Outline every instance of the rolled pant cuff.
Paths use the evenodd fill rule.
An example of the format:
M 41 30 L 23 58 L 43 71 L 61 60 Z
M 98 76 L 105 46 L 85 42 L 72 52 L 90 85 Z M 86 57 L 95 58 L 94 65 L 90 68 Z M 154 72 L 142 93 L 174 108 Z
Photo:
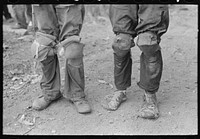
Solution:
M 71 101 L 76 101 L 82 99 L 84 99 L 86 97 L 85 93 L 84 95 L 74 96 L 70 98 L 67 98 Z
M 116 89 L 119 90 L 125 90 L 131 86 L 132 85 L 126 85 L 128 86 L 124 86 L 122 87 L 116 86 Z
M 62 95 L 60 91 L 59 92 L 59 93 L 49 91 L 47 92 L 46 90 L 44 93 L 43 91 L 43 96 L 46 101 L 52 101 L 57 99 L 61 97 L 62 97 Z
M 143 89 L 148 92 L 152 94 L 156 93 L 158 91 L 159 87 L 155 88 L 150 88 L 146 87 L 139 82 L 136 84 L 142 89 Z

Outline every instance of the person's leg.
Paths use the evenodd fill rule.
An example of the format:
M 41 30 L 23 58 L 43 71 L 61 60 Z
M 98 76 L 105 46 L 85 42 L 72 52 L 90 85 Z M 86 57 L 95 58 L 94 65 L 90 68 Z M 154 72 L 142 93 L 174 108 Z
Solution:
M 6 20 L 11 19 L 12 18 L 10 13 L 9 12 L 7 5 L 3 5 L 3 14 Z
M 53 101 L 61 97 L 60 86 L 61 85 L 60 80 L 60 74 L 59 63 L 57 55 L 54 49 L 54 48 L 56 44 L 56 39 L 59 33 L 59 31 L 57 19 L 55 11 L 53 5 L 37 5 L 39 6 L 34 6 L 35 16 L 38 26 L 38 31 L 36 34 L 36 38 L 32 46 L 32 51 L 35 58 L 41 64 L 43 75 L 40 84 L 42 91 L 42 96 L 37 99 L 33 102 L 33 107 L 37 110 L 41 110 L 45 108 Z
M 26 29 L 28 24 L 26 23 L 25 10 L 25 5 L 14 5 L 12 6 L 14 17 L 17 23 L 16 25 L 11 27 L 11 28 L 16 29 L 20 29 L 21 28 Z
M 25 15 L 27 23 L 31 22 L 32 20 L 32 8 L 30 4 L 29 5 L 25 5 Z
M 140 57 L 140 80 L 138 83 L 139 87 L 145 90 L 145 94 L 144 99 L 145 102 L 142 107 L 141 111 L 140 116 L 144 118 L 156 118 L 160 115 L 159 114 L 156 97 L 156 93 L 159 87 L 161 77 L 162 73 L 163 64 L 161 52 L 159 44 L 152 44 L 150 45 L 146 43 L 146 44 L 138 47 L 141 49 L 142 53 Z M 139 41 L 142 40 L 140 36 L 145 34 L 143 33 L 144 34 L 139 35 L 138 39 Z M 150 34 L 148 34 L 147 38 L 152 37 L 154 37 Z
M 72 101 L 75 105 L 79 113 L 86 113 L 91 112 L 91 109 L 85 97 L 86 97 L 84 92 L 85 86 L 84 72 L 83 55 L 83 48 L 84 44 L 80 43 L 80 39 L 79 35 L 81 30 L 84 18 L 85 10 L 84 6 L 80 5 L 57 5 L 56 8 L 59 24 L 60 22 L 60 31 L 59 40 L 64 48 L 64 55 L 66 59 L 65 72 L 65 80 L 64 93 L 65 97 Z
M 32 20 L 32 6 L 30 5 L 25 5 L 25 12 L 26 20 L 28 24 L 27 29 L 27 31 L 31 33 L 33 31 L 34 31 Z
M 140 112 L 140 116 L 143 118 L 158 118 L 159 114 L 156 97 L 156 92 L 158 91 L 162 73 L 163 65 L 163 64 L 160 45 L 159 44 L 161 39 L 160 38 L 167 30 L 169 22 L 169 18 L 168 7 L 165 5 L 139 5 L 138 16 L 140 20 L 139 24 L 136 28 L 137 33 L 139 34 L 138 37 L 137 44 L 142 52 L 140 59 L 140 80 L 138 83 L 139 87 L 140 87 L 145 90 L 144 99 L 144 104 L 143 104 Z
M 136 5 L 112 5 L 110 8 L 109 15 L 113 29 L 113 30 L 116 35 L 112 47 L 114 51 L 114 79 L 115 85 L 117 90 L 111 98 L 111 100 L 108 99 L 108 104 L 103 107 L 109 110 L 115 110 L 119 107 L 122 102 L 126 100 L 126 89 L 131 86 L 131 78 L 132 64 L 131 53 L 130 49 L 134 46 L 134 42 L 133 39 L 135 36 L 134 28 L 136 27 L 137 23 L 137 19 L 136 15 L 137 7 Z

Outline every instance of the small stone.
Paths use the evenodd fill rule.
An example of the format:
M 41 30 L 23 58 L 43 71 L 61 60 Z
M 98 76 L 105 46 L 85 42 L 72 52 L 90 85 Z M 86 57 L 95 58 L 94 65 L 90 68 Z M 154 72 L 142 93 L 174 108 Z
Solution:
M 103 115 L 101 114 L 103 113 L 98 113 L 99 116 Z
M 11 124 L 12 123 L 7 123 L 7 126 L 10 126 Z
M 177 129 L 178 127 L 178 125 L 174 125 L 174 129 Z
M 109 123 L 112 124 L 115 122 L 112 120 L 110 120 Z
M 187 86 L 184 88 L 191 89 L 189 88 L 191 87 Z
M 50 118 L 47 120 L 55 120 L 55 118 Z
M 109 84 L 112 90 L 114 88 L 112 84 L 109 83 Z
M 20 78 L 15 76 L 15 77 L 12 78 L 12 81 L 19 80 Z
M 189 103 L 187 102 L 183 103 L 186 105 Z
M 54 130 L 51 131 L 53 134 L 57 132 Z
M 164 82 L 170 82 L 167 78 Z
M 20 85 L 24 83 L 25 82 L 20 81 L 19 83 Z
M 103 80 L 98 80 L 99 83 L 103 84 L 107 84 L 107 82 Z

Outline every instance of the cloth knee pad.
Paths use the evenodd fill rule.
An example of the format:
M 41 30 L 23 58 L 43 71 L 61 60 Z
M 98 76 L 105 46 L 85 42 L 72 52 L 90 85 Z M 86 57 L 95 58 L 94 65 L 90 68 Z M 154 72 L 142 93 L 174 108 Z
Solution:
M 73 59 L 82 58 L 83 56 L 83 50 L 84 44 L 75 42 L 70 43 L 65 49 L 64 47 L 64 55 L 66 59 Z
M 135 43 L 134 45 L 134 41 L 131 35 L 127 34 L 119 33 L 121 34 L 117 35 L 114 39 L 114 43 L 113 41 L 112 47 L 117 56 L 121 56 L 122 57 L 126 55 L 130 50 L 130 48 L 134 47 Z
M 140 49 L 144 54 L 146 56 L 151 56 L 155 54 L 155 52 L 161 49 L 159 44 L 160 40 L 157 36 L 157 35 L 151 32 L 144 32 L 146 33 L 142 33 L 138 35 L 137 44 Z
M 56 51 L 55 52 L 54 47 L 56 44 L 55 39 L 56 41 L 56 37 L 48 34 L 40 33 L 42 32 L 37 32 L 36 34 L 36 38 L 31 46 L 31 50 L 33 58 L 34 58 L 39 61 L 43 61 L 48 57 L 46 56 L 51 56 L 55 55 Z
M 58 53 L 61 57 L 62 56 L 64 55 L 66 59 L 74 59 L 83 57 L 83 50 L 84 44 L 82 43 L 80 43 L 80 37 L 78 36 L 72 36 L 68 38 L 61 42 L 57 45 L 58 49 Z

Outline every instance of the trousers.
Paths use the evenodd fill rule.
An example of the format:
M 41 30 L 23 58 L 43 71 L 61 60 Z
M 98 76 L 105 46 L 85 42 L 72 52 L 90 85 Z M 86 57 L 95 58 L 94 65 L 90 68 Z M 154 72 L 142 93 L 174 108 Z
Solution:
M 169 13 L 167 5 L 157 5 L 133 4 L 131 5 L 111 5 L 109 9 L 109 17 L 113 28 L 113 32 L 117 35 L 121 33 L 131 35 L 133 39 L 138 35 L 138 42 L 137 44 L 142 52 L 140 58 L 140 80 L 138 83 L 139 87 L 149 92 L 154 93 L 158 91 L 163 69 L 163 63 L 162 59 L 161 48 L 159 44 L 161 40 L 161 36 L 167 31 L 169 23 Z M 131 49 L 128 50 L 124 56 L 118 55 L 118 53 L 114 51 L 114 77 L 115 85 L 118 90 L 124 90 L 131 86 L 132 64 Z
M 79 36 L 82 26 L 84 18 L 85 10 L 84 5 L 56 5 L 52 4 L 46 5 L 43 4 L 39 5 L 38 4 L 33 6 L 34 13 L 35 17 L 37 23 L 38 31 L 46 36 L 54 36 L 50 38 L 55 38 L 54 43 L 63 41 L 73 36 Z M 45 57 L 40 61 L 42 68 L 43 75 L 40 84 L 43 93 L 44 99 L 49 100 L 53 100 L 62 94 L 60 90 L 61 86 L 60 75 L 60 70 L 58 57 L 56 53 L 53 53 L 49 51 L 44 51 L 40 57 Z M 84 73 L 84 69 L 83 62 L 78 66 L 74 66 L 73 63 L 71 64 L 68 63 L 69 59 L 66 59 L 65 66 L 65 79 L 64 90 L 63 95 L 68 99 L 73 101 L 85 97 L 84 88 L 85 88 Z M 42 35 L 35 38 L 42 42 Z M 52 48 L 50 43 L 47 47 L 51 50 Z
M 26 28 L 27 27 L 29 22 L 32 21 L 32 9 L 31 5 L 12 5 L 13 13 L 14 13 L 14 17 L 17 22 L 17 23 Z

